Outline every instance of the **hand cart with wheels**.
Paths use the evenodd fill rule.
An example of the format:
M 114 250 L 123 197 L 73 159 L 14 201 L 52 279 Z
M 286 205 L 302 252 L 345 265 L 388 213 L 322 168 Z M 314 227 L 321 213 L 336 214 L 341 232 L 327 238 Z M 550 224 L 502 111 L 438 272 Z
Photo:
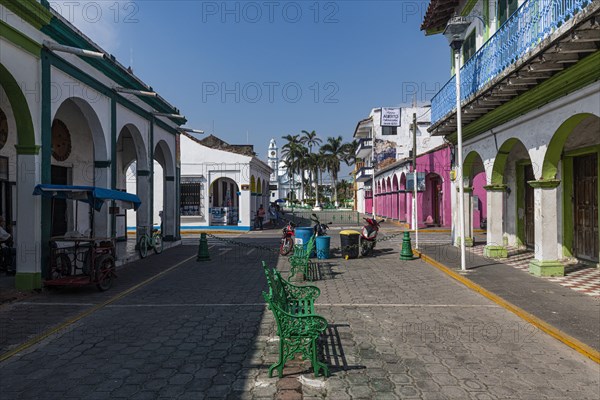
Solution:
M 49 272 L 44 284 L 48 286 L 83 286 L 96 283 L 97 288 L 102 291 L 108 290 L 112 285 L 113 280 L 116 276 L 115 269 L 115 237 L 94 237 L 94 211 L 100 211 L 105 201 L 118 201 L 123 207 L 137 210 L 142 203 L 136 195 L 119 191 L 93 187 L 81 186 L 53 185 L 37 185 L 32 194 L 55 199 L 66 199 L 89 204 L 90 208 L 90 224 L 89 237 L 82 237 L 78 235 L 72 235 L 50 238 Z M 75 223 L 75 232 L 78 227 Z

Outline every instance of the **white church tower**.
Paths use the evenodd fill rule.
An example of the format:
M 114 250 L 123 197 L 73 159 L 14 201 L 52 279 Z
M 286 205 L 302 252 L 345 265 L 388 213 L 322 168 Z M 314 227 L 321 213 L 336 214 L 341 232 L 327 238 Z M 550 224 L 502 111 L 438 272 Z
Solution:
M 273 137 L 270 141 L 268 151 L 268 156 L 267 158 L 269 166 L 273 171 L 270 177 L 270 185 L 276 186 L 278 190 L 270 190 L 270 201 L 274 201 L 282 197 L 280 196 L 279 173 L 279 165 L 278 148 L 276 142 Z

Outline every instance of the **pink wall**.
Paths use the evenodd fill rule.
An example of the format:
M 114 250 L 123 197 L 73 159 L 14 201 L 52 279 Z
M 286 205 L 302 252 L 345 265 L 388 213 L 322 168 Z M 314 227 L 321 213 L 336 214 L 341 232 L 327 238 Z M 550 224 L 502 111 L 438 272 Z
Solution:
M 434 219 L 435 215 L 433 211 L 434 189 L 438 194 L 438 205 L 439 213 L 438 220 L 441 227 L 450 228 L 452 223 L 451 198 L 452 194 L 451 189 L 450 172 L 451 152 L 449 147 L 445 147 L 434 152 L 417 157 L 417 171 L 426 174 L 426 192 L 419 192 L 417 196 L 418 208 L 418 217 L 419 227 L 426 227 L 425 221 L 430 216 Z M 392 185 L 388 185 L 387 179 L 378 187 L 380 195 L 375 196 L 376 211 L 378 216 L 396 219 L 410 223 L 412 216 L 412 192 L 396 193 L 396 190 L 405 190 L 405 176 L 398 176 L 399 186 L 392 180 Z M 485 173 L 482 172 L 473 178 L 473 195 L 478 197 L 479 211 L 474 210 L 474 228 L 480 228 L 482 219 L 487 218 L 487 205 L 486 192 L 483 187 L 486 183 Z M 434 185 L 435 177 L 439 177 L 439 181 Z
M 451 183 L 449 175 L 450 169 L 451 154 L 449 146 L 433 152 L 417 157 L 417 172 L 425 172 L 426 178 L 426 192 L 419 192 L 417 196 L 418 208 L 418 222 L 420 227 L 425 227 L 425 221 L 428 216 L 432 216 L 432 186 L 427 182 L 433 175 L 429 175 L 435 172 L 441 179 L 439 197 L 439 216 L 440 226 L 450 228 L 452 223 L 451 204 Z M 412 192 L 407 197 L 408 223 L 412 218 Z
M 486 184 L 486 177 L 485 172 L 481 172 L 473 178 L 472 186 L 473 188 L 473 197 L 478 196 L 478 204 L 473 203 L 473 227 L 477 229 L 481 228 L 481 223 L 483 219 L 487 218 L 487 199 L 486 190 L 483 188 Z
M 367 213 L 372 214 L 372 210 L 373 202 L 372 194 L 371 192 L 367 192 L 365 195 L 365 213 Z

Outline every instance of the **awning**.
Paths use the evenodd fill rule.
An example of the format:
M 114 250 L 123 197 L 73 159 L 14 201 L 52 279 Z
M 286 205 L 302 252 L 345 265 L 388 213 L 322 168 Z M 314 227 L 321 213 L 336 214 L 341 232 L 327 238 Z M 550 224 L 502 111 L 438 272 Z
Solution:
M 40 195 L 44 197 L 75 200 L 91 204 L 96 211 L 100 211 L 103 205 L 106 200 L 114 200 L 124 202 L 125 206 L 137 210 L 141 204 L 141 200 L 136 195 L 121 191 L 89 186 L 75 186 L 65 185 L 39 184 L 34 188 L 33 195 Z
M 437 33 L 443 31 L 447 23 L 454 13 L 455 10 L 459 3 L 459 0 L 431 0 L 429 4 L 422 23 L 420 29 L 428 34 Z

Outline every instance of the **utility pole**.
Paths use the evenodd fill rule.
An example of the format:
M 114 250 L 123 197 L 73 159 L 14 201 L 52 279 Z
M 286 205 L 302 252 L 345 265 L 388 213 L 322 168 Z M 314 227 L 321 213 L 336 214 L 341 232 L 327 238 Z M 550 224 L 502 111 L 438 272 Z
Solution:
M 418 192 L 417 187 L 418 178 L 417 167 L 417 117 L 416 112 L 413 112 L 413 122 L 412 126 L 413 134 L 413 143 L 412 160 L 414 177 L 413 194 L 413 216 L 415 236 L 415 249 L 419 249 L 418 223 L 418 211 L 417 196 Z
M 371 189 L 372 199 L 372 207 L 373 219 L 377 220 L 376 219 L 376 200 L 375 195 L 376 191 L 375 176 L 375 134 L 374 126 L 371 130 L 371 136 L 372 146 L 371 157 L 372 179 L 372 185 Z

